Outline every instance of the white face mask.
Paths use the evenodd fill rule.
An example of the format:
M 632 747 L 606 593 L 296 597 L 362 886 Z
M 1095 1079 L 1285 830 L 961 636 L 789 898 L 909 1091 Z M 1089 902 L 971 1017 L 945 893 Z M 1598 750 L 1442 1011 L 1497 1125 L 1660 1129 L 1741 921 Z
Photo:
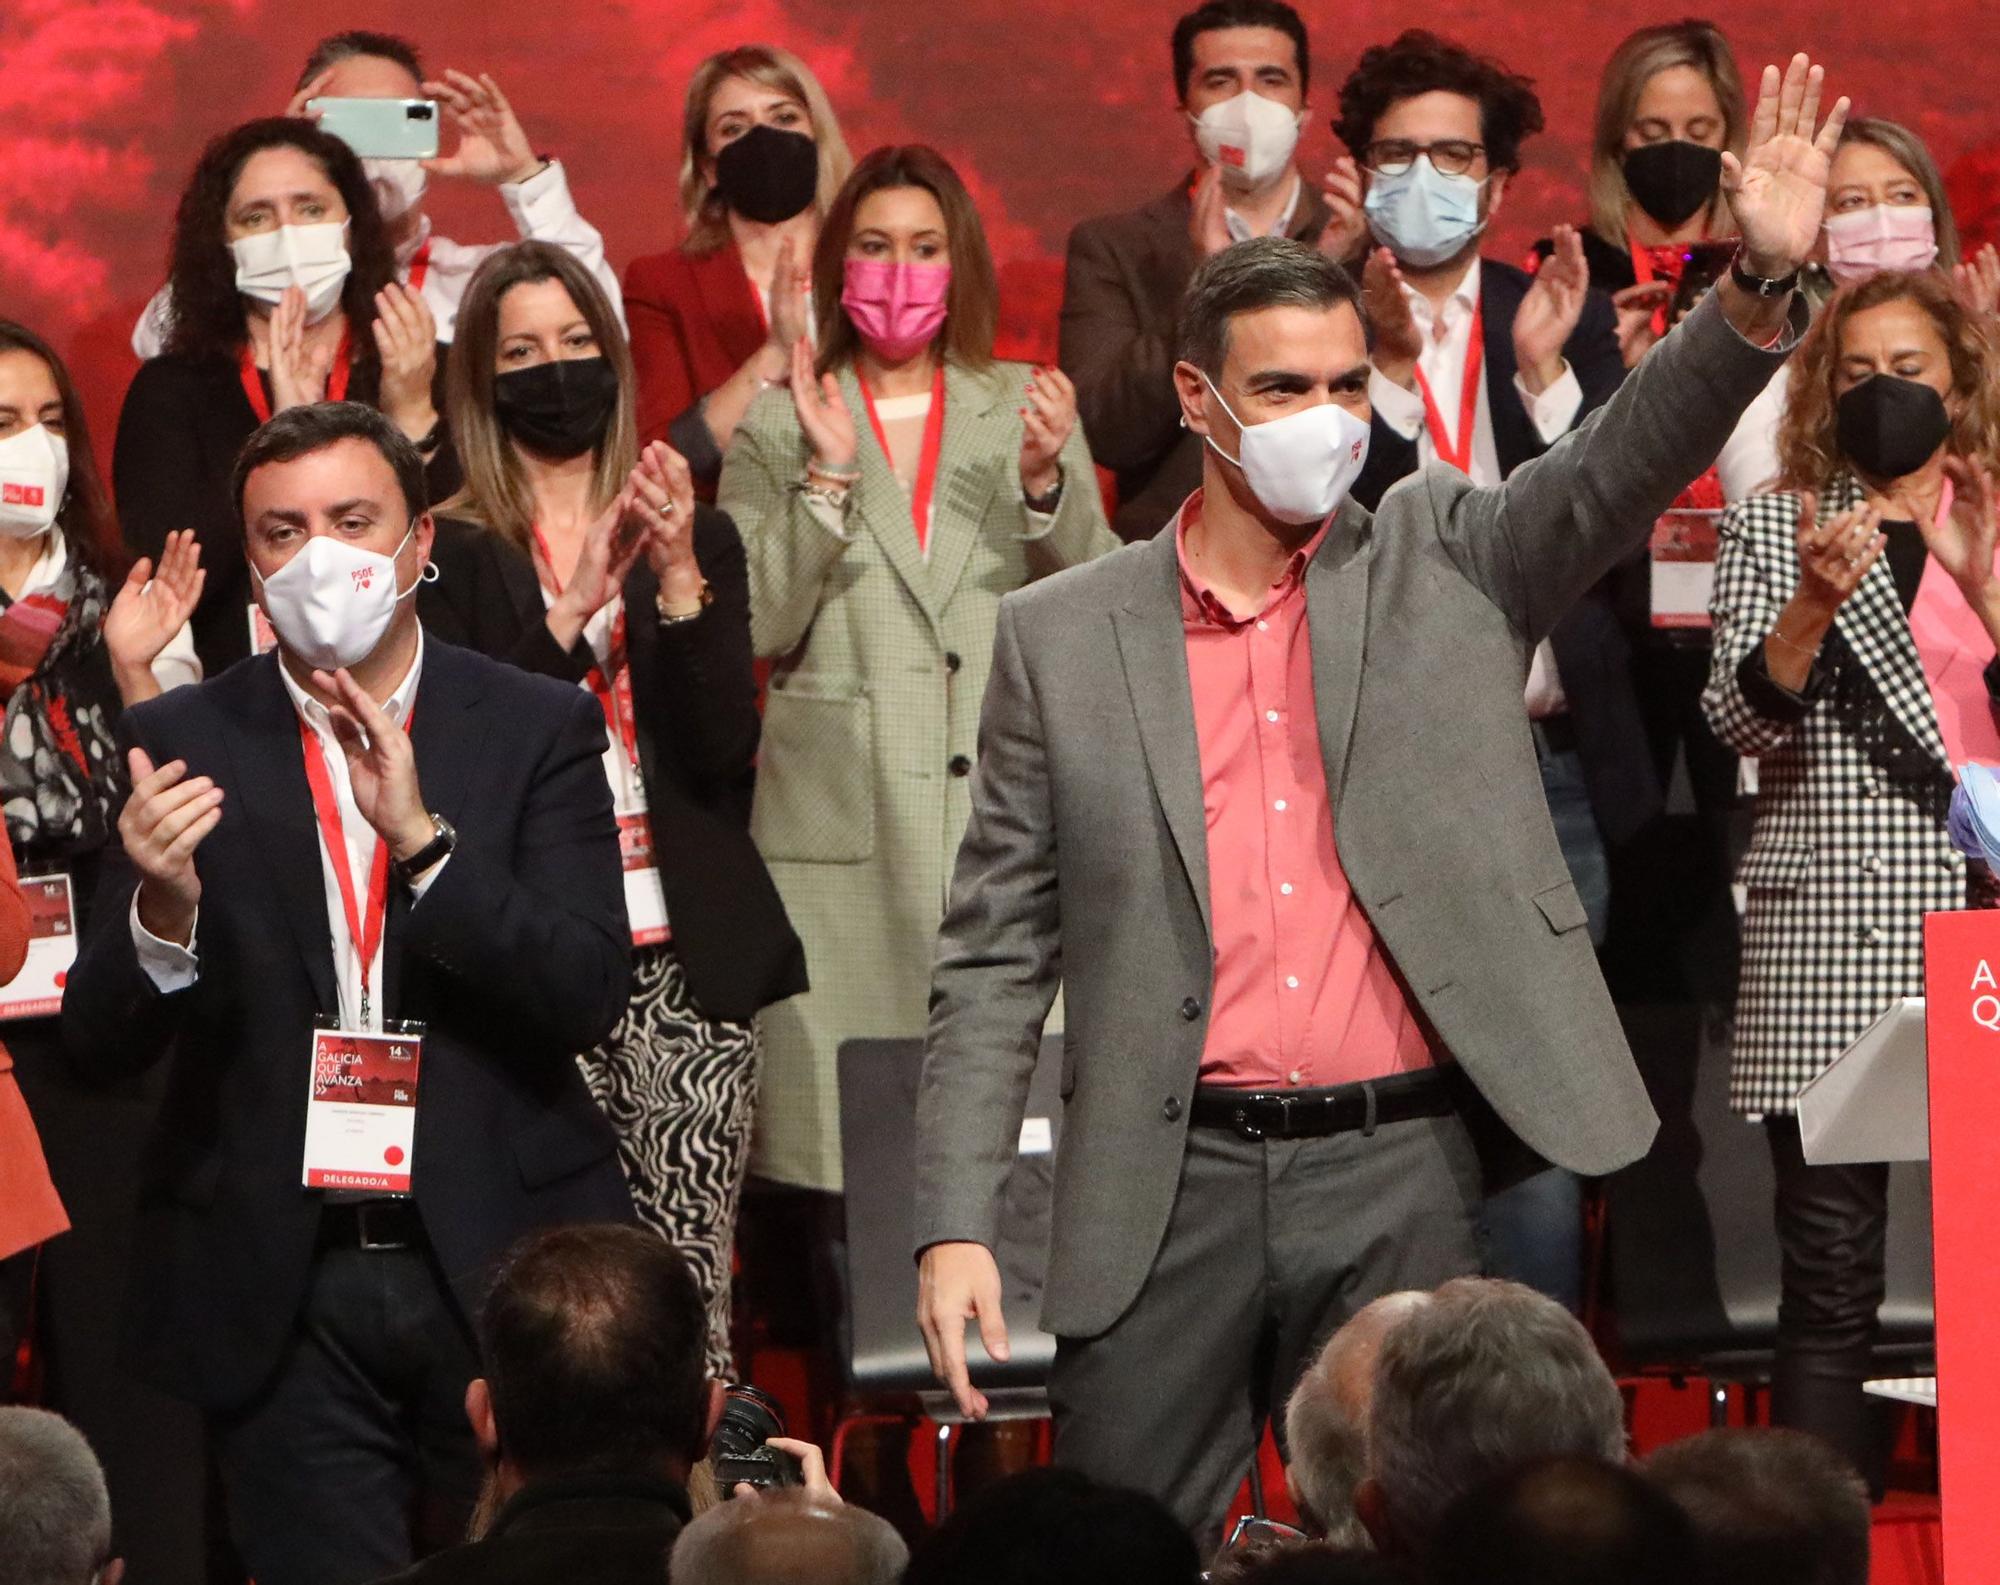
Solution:
M 1230 98 L 1209 106 L 1199 117 L 1189 116 L 1202 157 L 1220 169 L 1225 185 L 1241 192 L 1263 187 L 1289 165 L 1299 138 L 1304 112 L 1294 112 L 1273 99 L 1245 90 Z
M 420 204 L 427 190 L 428 173 L 419 160 L 403 158 L 364 157 L 360 163 L 374 190 L 384 223 L 393 224 Z
M 337 306 L 352 265 L 347 248 L 345 221 L 287 226 L 238 238 L 231 245 L 236 261 L 235 285 L 242 295 L 276 307 L 289 287 L 296 285 L 306 294 L 308 323 L 319 323 Z
M 25 539 L 44 533 L 52 527 L 65 497 L 69 473 L 69 458 L 65 439 L 38 423 L 0 441 L 0 536 Z
M 398 590 L 396 561 L 414 533 L 414 522 L 395 552 L 386 556 L 326 535 L 314 535 L 280 570 L 261 580 L 264 610 L 285 650 L 322 671 L 355 666 L 373 652 L 387 630 L 401 600 L 413 594 L 424 579 L 421 575 L 407 590 Z
M 1338 403 L 1327 403 L 1248 427 L 1233 412 L 1212 381 L 1202 376 L 1239 430 L 1239 458 L 1228 457 L 1210 435 L 1203 438 L 1226 461 L 1239 468 L 1256 499 L 1277 519 L 1294 525 L 1322 521 L 1338 510 L 1366 462 L 1370 436 L 1369 426 Z

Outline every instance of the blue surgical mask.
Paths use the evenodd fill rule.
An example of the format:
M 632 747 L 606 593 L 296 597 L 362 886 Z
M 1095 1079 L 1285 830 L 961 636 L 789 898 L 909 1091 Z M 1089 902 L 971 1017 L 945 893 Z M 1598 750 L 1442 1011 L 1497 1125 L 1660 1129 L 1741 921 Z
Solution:
M 1483 183 L 1465 175 L 1446 175 L 1437 171 L 1427 155 L 1419 155 L 1407 170 L 1391 176 L 1373 175 L 1364 206 L 1370 229 L 1378 241 L 1389 248 L 1401 263 L 1421 269 L 1437 265 L 1457 255 L 1482 232 L 1485 223 L 1478 210 Z

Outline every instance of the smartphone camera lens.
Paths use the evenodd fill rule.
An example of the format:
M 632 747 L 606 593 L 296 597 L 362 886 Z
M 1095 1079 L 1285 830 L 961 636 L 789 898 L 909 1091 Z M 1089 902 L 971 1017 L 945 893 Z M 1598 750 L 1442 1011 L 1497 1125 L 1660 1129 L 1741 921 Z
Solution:
M 406 108 L 406 114 L 409 119 L 416 121 L 429 121 L 434 119 L 435 106 L 428 102 L 410 104 Z

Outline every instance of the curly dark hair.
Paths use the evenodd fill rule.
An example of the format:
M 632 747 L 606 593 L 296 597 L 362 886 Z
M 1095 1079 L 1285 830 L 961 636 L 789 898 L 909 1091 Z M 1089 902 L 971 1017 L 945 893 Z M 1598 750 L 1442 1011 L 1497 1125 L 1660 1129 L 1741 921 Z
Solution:
M 357 372 L 376 359 L 372 327 L 375 294 L 397 277 L 394 253 L 370 182 L 347 144 L 301 118 L 273 117 L 248 122 L 215 138 L 204 148 L 178 204 L 170 245 L 168 274 L 172 309 L 165 350 L 181 354 L 235 357 L 247 338 L 245 308 L 236 287 L 234 256 L 224 239 L 229 198 L 242 169 L 253 155 L 271 148 L 293 147 L 315 162 L 340 193 L 349 214 L 347 245 L 353 264 L 340 300 L 352 331 L 352 359 Z
M 1520 147 L 1526 139 L 1544 129 L 1544 117 L 1531 78 L 1510 72 L 1495 59 L 1478 55 L 1425 29 L 1410 29 L 1390 43 L 1366 49 L 1341 88 L 1334 130 L 1358 160 L 1373 140 L 1376 123 L 1393 104 L 1434 91 L 1457 93 L 1478 102 L 1489 169 L 1511 172 L 1518 169 Z
M 125 565 L 112 506 L 97 466 L 84 406 L 63 360 L 44 338 L 18 322 L 0 317 L 0 353 L 23 352 L 40 360 L 49 372 L 61 403 L 69 463 L 68 486 L 57 517 L 68 554 L 108 583 L 124 574 Z

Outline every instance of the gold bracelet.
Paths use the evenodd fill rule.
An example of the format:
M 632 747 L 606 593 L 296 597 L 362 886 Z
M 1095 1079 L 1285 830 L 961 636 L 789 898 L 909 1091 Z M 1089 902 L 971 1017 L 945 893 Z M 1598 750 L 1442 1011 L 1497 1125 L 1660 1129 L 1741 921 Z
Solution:
M 1767 636 L 1784 647 L 1807 658 L 1809 662 L 1817 660 L 1818 646 L 1809 649 L 1787 638 L 1774 627 Z

